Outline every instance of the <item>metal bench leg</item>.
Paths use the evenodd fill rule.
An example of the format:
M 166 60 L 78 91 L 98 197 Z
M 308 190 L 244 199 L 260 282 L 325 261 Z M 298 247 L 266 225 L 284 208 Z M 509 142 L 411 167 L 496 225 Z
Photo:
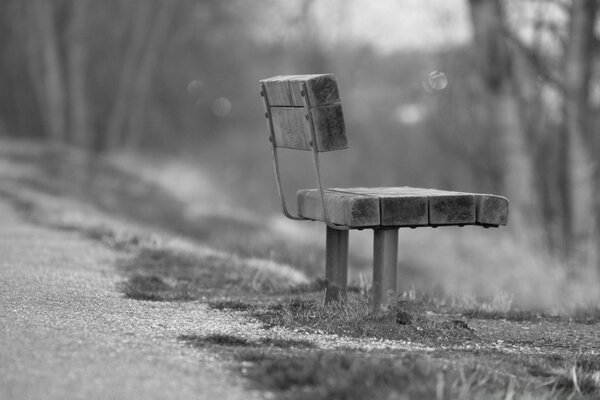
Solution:
M 327 227 L 326 236 L 326 276 L 327 284 L 325 300 L 326 304 L 334 301 L 338 301 L 347 297 L 347 267 L 349 230 L 338 230 Z
M 396 284 L 397 272 L 398 242 L 398 228 L 394 229 L 380 229 L 374 230 L 374 259 L 372 293 L 373 301 L 372 308 L 373 312 L 377 312 L 396 302 L 397 298 L 397 289 Z

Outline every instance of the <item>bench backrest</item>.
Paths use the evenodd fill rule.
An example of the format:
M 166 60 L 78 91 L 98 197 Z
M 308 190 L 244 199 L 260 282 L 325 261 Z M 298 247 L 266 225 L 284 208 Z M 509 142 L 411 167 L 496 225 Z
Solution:
M 264 98 L 266 113 L 271 131 L 271 139 L 275 147 L 323 152 L 348 148 L 341 102 L 335 77 L 331 74 L 317 74 L 315 75 L 292 75 L 278 76 L 261 80 L 261 94 Z

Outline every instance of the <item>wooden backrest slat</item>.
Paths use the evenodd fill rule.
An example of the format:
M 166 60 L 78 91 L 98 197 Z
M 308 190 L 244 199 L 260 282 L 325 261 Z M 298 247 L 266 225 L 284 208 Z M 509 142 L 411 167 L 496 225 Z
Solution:
M 304 83 L 307 87 L 309 103 L 313 107 L 335 104 L 341 102 L 336 80 L 334 74 L 318 74 L 316 75 L 292 75 L 278 76 L 262 80 L 259 82 L 264 83 L 268 98 L 271 106 L 294 107 L 304 107 L 304 100 L 301 94 Z
M 316 75 L 292 75 L 278 76 L 266 79 L 260 81 L 269 107 L 267 114 L 273 128 L 274 144 L 279 147 L 301 150 L 311 150 L 312 135 L 310 128 L 314 128 L 316 139 L 315 148 L 320 152 L 337 150 L 347 148 L 347 142 L 342 107 L 336 80 L 332 74 L 320 74 Z M 306 87 L 306 99 L 302 93 Z

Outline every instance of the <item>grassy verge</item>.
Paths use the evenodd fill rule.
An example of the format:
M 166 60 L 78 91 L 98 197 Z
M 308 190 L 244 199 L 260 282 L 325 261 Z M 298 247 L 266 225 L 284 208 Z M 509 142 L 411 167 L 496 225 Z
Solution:
M 96 209 L 71 200 L 34 191 L 5 183 L 0 190 L 3 198 L 10 201 L 27 218 L 39 224 L 57 229 L 77 232 L 124 253 L 117 269 L 126 277 L 120 289 L 126 297 L 141 300 L 164 301 L 186 301 L 228 296 L 246 296 L 254 294 L 276 295 L 309 290 L 313 287 L 305 275 L 289 265 L 278 263 L 272 260 L 253 257 L 244 257 L 237 254 L 219 250 L 205 244 L 166 233 L 160 234 L 152 233 L 151 229 L 119 218 L 115 218 Z
M 195 205 L 169 192 L 156 182 L 152 181 L 101 156 L 85 154 L 73 149 L 49 149 L 39 146 L 30 149 L 12 148 L 9 142 L 0 152 L 0 156 L 6 165 L 17 172 L 0 172 L 2 182 L 18 189 L 36 193 L 45 198 L 59 197 L 72 203 L 83 203 L 103 214 L 110 215 L 115 219 L 126 219 L 174 235 L 184 236 L 214 249 L 234 254 L 243 258 L 269 259 L 277 263 L 296 266 L 300 270 L 316 276 L 321 273 L 320 266 L 325 257 L 323 247 L 304 243 L 295 243 L 282 237 L 280 232 L 275 232 L 259 217 L 254 217 L 241 206 L 224 212 L 217 209 L 220 203 L 228 202 L 229 199 L 220 199 L 216 188 L 205 188 L 207 192 L 215 191 L 212 201 L 199 211 Z
M 466 358 L 458 359 L 457 354 L 446 353 L 444 357 L 437 353 L 427 354 L 403 351 L 366 352 L 349 349 L 326 351 L 315 349 L 310 343 L 292 341 L 274 342 L 266 341 L 252 342 L 233 336 L 212 336 L 204 337 L 180 337 L 186 344 L 201 348 L 216 346 L 220 354 L 226 354 L 237 362 L 235 369 L 256 388 L 273 393 L 271 397 L 297 400 L 304 399 L 388 399 L 392 398 L 455 399 L 598 399 L 599 382 L 598 357 L 582 357 L 576 360 L 567 360 L 559 356 L 530 357 L 523 355 L 488 355 L 485 362 Z
M 360 340 L 360 346 L 351 349 L 339 347 L 334 350 L 297 351 L 290 353 L 270 352 L 260 348 L 233 351 L 231 357 L 240 362 L 238 368 L 256 387 L 275 392 L 277 398 L 303 399 L 418 398 L 451 399 L 477 398 L 482 399 L 595 399 L 600 398 L 600 359 L 597 335 L 593 325 L 576 322 L 569 316 L 556 316 L 514 311 L 515 317 L 511 318 L 511 310 L 493 313 L 482 303 L 487 311 L 484 319 L 477 318 L 477 310 L 439 305 L 445 302 L 418 299 L 400 302 L 393 310 L 377 315 L 370 313 L 366 299 L 351 296 L 348 302 L 324 307 L 317 301 L 300 296 L 284 303 L 269 305 L 250 304 L 243 301 L 215 301 L 209 304 L 214 308 L 241 311 L 261 321 L 266 331 L 283 326 L 294 332 L 322 333 Z M 386 339 L 390 346 L 384 351 L 376 344 Z
M 426 345 L 441 345 L 464 344 L 479 340 L 466 321 L 445 316 L 431 315 L 411 312 L 401 303 L 390 311 L 380 314 L 371 314 L 370 307 L 364 298 L 352 297 L 344 304 L 331 305 L 324 307 L 314 301 L 295 300 L 288 303 L 269 306 L 262 310 L 255 310 L 252 315 L 262 321 L 266 327 L 277 326 L 285 326 L 292 329 L 302 327 L 321 332 L 359 338 L 372 338 L 416 342 Z

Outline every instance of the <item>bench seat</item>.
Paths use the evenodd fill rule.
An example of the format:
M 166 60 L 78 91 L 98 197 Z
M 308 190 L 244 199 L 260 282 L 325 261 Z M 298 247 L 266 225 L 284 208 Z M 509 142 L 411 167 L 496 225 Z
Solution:
M 495 227 L 507 224 L 509 203 L 505 197 L 487 194 L 468 193 L 409 187 L 342 188 L 329 188 L 324 190 L 325 202 L 330 220 L 337 225 L 357 229 L 368 228 L 421 227 L 428 226 L 433 227 L 455 225 L 477 225 L 485 227 Z M 299 216 L 311 220 L 324 221 L 322 201 L 318 189 L 304 189 L 297 192 Z

